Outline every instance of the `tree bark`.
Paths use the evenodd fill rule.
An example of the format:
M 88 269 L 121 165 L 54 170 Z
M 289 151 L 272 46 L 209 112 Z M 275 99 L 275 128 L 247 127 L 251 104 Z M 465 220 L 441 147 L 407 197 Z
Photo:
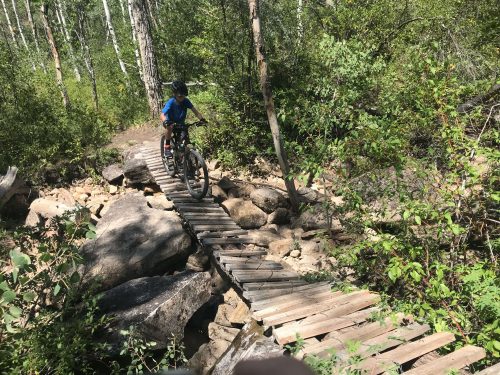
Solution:
M 78 20 L 77 36 L 80 43 L 85 64 L 91 81 L 92 87 L 92 95 L 95 109 L 98 110 L 99 106 L 98 95 L 94 68 L 93 61 L 89 46 L 87 42 L 85 28 L 86 13 L 82 6 L 77 9 L 77 22 Z
M 299 43 L 302 41 L 304 34 L 302 15 L 303 15 L 303 0 L 298 0 L 297 7 L 297 27 L 298 39 Z
M 8 27 L 15 47 L 17 47 L 18 46 L 17 41 L 14 30 L 11 23 L 7 8 L 5 2 L 5 0 L 1 0 L 5 15 Z
M 102 0 L 104 8 L 106 19 L 107 28 L 111 37 L 114 48 L 119 62 L 120 68 L 126 77 L 128 77 L 128 74 L 124 64 L 121 58 L 121 54 L 120 50 L 114 30 L 112 24 L 111 20 L 111 16 L 108 5 L 107 0 Z
M 63 34 L 67 44 L 71 62 L 72 62 L 74 72 L 77 82 L 81 82 L 81 76 L 80 72 L 78 68 L 77 61 L 73 48 L 71 38 L 67 28 L 66 20 L 64 15 L 62 3 L 61 1 L 56 1 L 56 12 L 58 12 L 59 17 Z
M 41 10 L 42 19 L 46 33 L 48 41 L 54 61 L 56 73 L 56 81 L 61 93 L 63 100 L 63 104 L 67 109 L 70 104 L 70 102 L 65 85 L 64 86 L 63 74 L 59 54 L 55 40 L 53 36 L 52 29 L 47 15 L 48 11 L 48 6 L 46 3 L 42 3 L 40 10 Z
M 145 0 L 130 0 L 131 4 L 131 10 L 137 34 L 142 62 L 144 83 L 148 99 L 150 110 L 151 118 L 158 118 L 161 110 L 162 102 L 162 87 L 154 51 L 153 42 L 150 25 L 147 14 Z
M 264 52 L 264 42 L 262 37 L 259 13 L 259 9 L 257 0 L 248 0 L 249 7 L 254 39 L 254 43 L 256 55 L 260 76 L 260 85 L 264 99 L 264 103 L 268 119 L 272 134 L 275 149 L 293 210 L 298 212 L 298 201 L 294 181 L 289 176 L 289 167 L 287 157 L 285 152 L 274 105 L 271 87 L 268 79 L 267 64 Z
M 31 9 L 30 0 L 25 0 L 26 9 L 28 20 L 32 33 L 34 41 L 37 54 L 37 59 L 43 58 L 41 56 L 39 44 L 38 39 L 38 37 L 33 19 Z M 43 60 L 40 60 L 40 65 L 45 74 L 47 71 L 44 63 Z
M 136 59 L 136 65 L 137 65 L 141 81 L 145 82 L 144 81 L 141 60 L 138 48 L 137 37 L 136 38 L 137 33 L 134 20 L 131 9 L 132 5 L 131 6 L 132 1 L 128 0 L 127 3 L 128 12 L 131 25 L 132 39 L 134 46 L 134 52 Z

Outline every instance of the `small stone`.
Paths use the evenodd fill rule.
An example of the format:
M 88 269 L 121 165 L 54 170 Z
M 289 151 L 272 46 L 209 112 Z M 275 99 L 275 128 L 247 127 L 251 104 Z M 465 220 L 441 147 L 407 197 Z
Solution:
M 290 252 L 290 257 L 296 258 L 300 257 L 301 253 L 300 250 L 294 250 Z
M 82 194 L 81 193 L 78 197 L 78 200 L 85 202 L 87 201 L 89 196 L 85 193 Z
M 118 191 L 118 187 L 114 185 L 109 185 L 108 188 L 109 193 L 113 195 L 117 193 Z

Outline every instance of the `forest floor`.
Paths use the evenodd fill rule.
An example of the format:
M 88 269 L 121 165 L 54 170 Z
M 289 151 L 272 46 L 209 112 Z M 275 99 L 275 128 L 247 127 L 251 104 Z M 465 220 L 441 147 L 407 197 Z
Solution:
M 150 121 L 143 124 L 137 126 L 131 127 L 121 132 L 115 134 L 110 142 L 107 146 L 107 148 L 116 148 L 122 151 L 134 145 L 139 144 L 152 142 L 153 143 L 157 141 L 159 143 L 162 132 L 162 129 L 158 125 L 158 121 Z

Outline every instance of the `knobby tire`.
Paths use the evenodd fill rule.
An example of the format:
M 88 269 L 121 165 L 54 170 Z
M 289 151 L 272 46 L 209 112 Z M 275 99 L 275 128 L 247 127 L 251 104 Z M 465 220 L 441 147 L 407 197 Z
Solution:
M 183 168 L 184 170 L 184 176 L 187 188 L 190 194 L 196 199 L 202 199 L 207 193 L 209 185 L 209 181 L 208 170 L 205 162 L 201 155 L 196 150 L 190 149 L 186 154 L 184 158 Z M 199 181 L 195 178 L 190 180 L 190 176 L 199 177 Z M 196 176 L 197 171 L 201 175 Z M 199 182 L 200 186 L 196 186 Z

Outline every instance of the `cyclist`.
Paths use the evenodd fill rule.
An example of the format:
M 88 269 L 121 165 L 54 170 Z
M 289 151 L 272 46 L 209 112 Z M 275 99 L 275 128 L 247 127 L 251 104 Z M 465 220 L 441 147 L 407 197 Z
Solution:
M 176 123 L 179 124 L 184 124 L 187 113 L 187 109 L 191 109 L 194 114 L 200 121 L 205 122 L 206 121 L 202 114 L 196 109 L 188 98 L 188 89 L 186 85 L 183 81 L 177 80 L 171 84 L 173 96 L 166 102 L 161 114 L 160 118 L 165 129 L 164 157 L 172 157 L 170 142 L 172 131 L 172 125 Z

